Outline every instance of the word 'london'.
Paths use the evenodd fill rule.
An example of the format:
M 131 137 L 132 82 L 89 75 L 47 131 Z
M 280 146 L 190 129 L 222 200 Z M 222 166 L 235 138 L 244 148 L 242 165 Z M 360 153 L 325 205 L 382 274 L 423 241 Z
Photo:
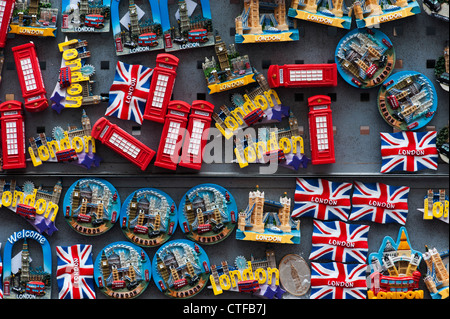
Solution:
M 37 189 L 34 189 L 32 193 L 25 196 L 23 192 L 14 190 L 13 194 L 11 191 L 4 191 L 1 198 L 0 207 L 4 206 L 7 207 L 11 206 L 15 207 L 19 204 L 23 204 L 34 207 L 36 210 L 36 214 L 42 215 L 43 213 L 45 218 L 49 217 L 52 211 L 51 221 L 54 222 L 58 212 L 59 206 L 51 201 L 47 202 L 45 199 L 41 198 L 36 201 Z
M 242 276 L 240 270 L 233 270 L 229 271 L 229 276 L 226 274 L 222 274 L 219 278 L 219 286 L 217 286 L 215 281 L 213 275 L 210 275 L 210 280 L 214 294 L 217 295 L 223 293 L 223 290 L 228 290 L 236 287 L 238 282 L 242 281 L 251 280 L 257 280 L 260 285 L 262 285 L 266 283 L 270 285 L 272 284 L 272 278 L 275 274 L 275 285 L 279 286 L 279 270 L 276 268 L 272 268 L 268 267 L 267 271 L 262 268 L 257 268 L 253 274 L 251 261 L 248 261 L 248 267 L 242 271 Z

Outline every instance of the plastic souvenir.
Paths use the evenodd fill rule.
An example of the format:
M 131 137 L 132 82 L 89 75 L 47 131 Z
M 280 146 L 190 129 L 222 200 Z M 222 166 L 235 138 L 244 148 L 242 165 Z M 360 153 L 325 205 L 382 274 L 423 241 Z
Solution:
M 52 137 L 47 137 L 44 133 L 40 133 L 39 136 L 29 138 L 28 154 L 32 163 L 35 167 L 39 166 L 46 162 L 68 163 L 75 164 L 88 169 L 93 166 L 98 167 L 100 163 L 101 159 L 96 153 L 95 140 L 91 135 L 91 125 L 90 120 L 85 111 L 83 109 L 81 119 L 81 127 L 77 127 L 69 125 L 66 131 L 60 126 L 54 127 L 52 131 Z
M 292 215 L 293 218 L 307 217 L 311 217 L 322 220 L 338 220 L 347 221 L 351 209 L 350 192 L 352 187 L 352 183 L 346 183 L 334 182 L 323 179 L 310 179 L 296 178 L 295 203 Z
M 449 299 L 449 272 L 444 263 L 441 255 L 448 255 L 448 250 L 442 254 L 439 253 L 435 247 L 430 249 L 425 245 L 426 251 L 423 255 L 423 259 L 427 266 L 427 271 L 426 275 L 423 279 L 431 295 L 432 299 Z
M 25 108 L 28 112 L 38 112 L 42 111 L 48 107 L 48 102 L 46 96 L 46 91 L 43 80 L 41 70 L 34 43 L 30 42 L 25 44 L 13 47 L 12 50 L 21 89 L 23 99 L 25 100 L 24 104 Z
M 4 299 L 51 299 L 52 271 L 52 261 L 51 248 L 49 243 L 45 237 L 37 232 L 23 229 L 10 235 L 5 243 L 3 265 L 3 289 Z M 29 250 L 36 245 L 29 246 L 29 241 L 34 241 L 41 246 L 41 258 L 35 258 L 41 261 L 40 267 L 31 261 L 36 251 Z M 18 254 L 13 257 L 13 248 L 16 243 L 21 243 L 22 248 Z
M 280 279 L 281 284 L 284 289 L 290 294 L 297 296 L 301 296 L 305 295 L 308 291 L 310 287 L 311 281 L 311 271 L 309 266 L 307 262 L 300 256 L 296 254 L 288 254 L 282 258 L 279 265 Z
M 256 72 L 255 78 L 256 80 L 256 86 L 244 94 L 238 93 L 234 93 L 231 97 L 232 106 L 228 107 L 226 105 L 222 105 L 219 112 L 213 113 L 212 117 L 215 121 L 215 126 L 222 134 L 228 140 L 241 130 L 256 124 L 272 123 L 281 122 L 282 118 L 290 116 L 290 108 L 282 104 L 281 100 L 275 90 L 270 88 L 268 82 L 262 73 Z
M 256 81 L 256 70 L 251 65 L 248 55 L 241 56 L 236 49 L 234 44 L 231 44 L 228 49 L 219 35 L 215 35 L 215 50 L 216 58 L 213 56 L 210 60 L 206 57 L 204 62 L 202 63 L 202 67 L 208 89 L 208 93 L 211 94 L 223 92 L 245 86 Z
M 93 33 L 110 32 L 110 23 L 111 7 L 110 9 L 111 0 L 99 0 L 95 1 L 81 0 L 62 0 L 62 14 L 61 31 L 66 33 L 71 32 L 80 32 Z
M 381 157 L 382 161 L 381 166 L 381 173 L 386 173 L 398 171 L 414 172 L 425 169 L 437 170 L 438 162 L 438 152 L 436 146 L 436 131 L 416 132 L 406 131 L 408 132 L 386 133 L 380 133 L 381 141 Z
M 278 42 L 295 41 L 299 40 L 299 33 L 298 29 L 294 27 L 294 23 L 287 18 L 287 13 L 285 0 L 276 0 L 272 2 L 264 2 L 257 0 L 245 1 L 242 13 L 235 18 L 235 27 L 236 31 L 235 40 L 236 43 L 245 43 Z M 264 13 L 260 12 L 261 9 Z
M 152 80 L 153 69 L 140 65 L 131 65 L 118 61 L 116 65 L 115 77 L 109 92 L 109 105 L 105 112 L 105 116 L 112 116 L 120 119 L 133 121 L 141 125 L 143 121 L 143 116 L 147 99 L 150 91 L 150 84 Z
M 180 149 L 182 145 L 184 136 L 186 132 L 186 127 L 191 106 L 191 105 L 183 101 L 174 100 L 169 102 L 168 109 L 168 113 L 165 117 L 165 123 L 161 134 L 161 138 L 155 160 L 154 165 L 160 167 L 171 170 L 175 170 L 178 164 L 180 155 Z
M 160 123 L 164 123 L 164 118 L 166 114 L 169 102 L 172 98 L 172 94 L 177 74 L 177 70 L 179 62 L 179 59 L 173 55 L 163 53 L 156 56 L 156 65 L 153 71 L 149 94 L 147 100 L 143 117 L 144 119 Z
M 334 62 L 329 64 L 298 64 L 276 65 L 270 65 L 268 72 L 268 82 L 271 88 L 281 87 L 294 88 L 319 87 L 332 87 L 337 86 L 337 66 Z
M 368 279 L 368 299 L 423 299 L 423 290 L 419 290 L 419 283 L 421 276 L 418 268 L 422 259 L 422 253 L 411 248 L 408 234 L 405 227 L 401 226 L 396 243 L 391 237 L 387 236 L 384 238 L 379 250 L 377 253 L 371 253 L 369 256 L 370 269 L 371 273 Z
M 83 235 L 91 236 L 95 236 L 103 234 L 114 226 L 118 219 L 121 207 L 121 202 L 117 191 L 112 184 L 102 179 L 94 178 L 86 178 L 78 180 L 70 186 L 65 195 L 64 201 L 65 213 L 65 217 L 70 226 L 77 232 Z
M 287 197 L 286 193 L 280 197 L 279 201 L 270 200 L 266 200 L 264 191 L 260 191 L 258 185 L 255 190 L 249 192 L 249 198 L 247 207 L 244 211 L 239 213 L 238 218 L 238 228 L 236 231 L 236 239 L 243 240 L 275 243 L 300 244 L 300 222 L 296 221 L 291 218 L 291 199 Z
M 223 187 L 213 184 L 201 184 L 192 188 L 183 196 L 178 208 L 178 218 L 182 231 L 189 239 L 202 244 L 214 244 L 223 240 L 231 234 L 235 226 L 237 216 L 237 205 L 231 193 Z
M 96 299 L 96 295 L 94 285 L 94 268 L 92 254 L 92 245 L 88 245 L 76 244 L 78 245 L 66 246 L 56 246 L 57 266 L 57 275 L 56 277 L 59 291 L 58 296 L 59 299 Z
M 132 0 L 128 0 L 128 9 L 124 15 L 119 15 L 123 12 L 119 8 L 120 0 L 111 0 L 111 27 L 115 43 L 116 55 L 119 56 L 151 51 L 158 50 L 162 50 L 164 46 L 162 35 L 162 28 L 159 8 L 157 0 L 141 1 L 139 6 Z
M 443 89 L 448 92 L 449 90 L 450 73 L 449 64 L 449 47 L 448 43 L 447 43 L 444 49 L 444 55 L 438 58 L 436 62 L 435 68 L 434 72 L 437 80 L 441 87 Z M 447 2 L 447 6 L 448 8 L 448 4 Z
M 449 209 L 449 198 L 447 194 L 445 189 L 441 189 L 440 188 L 438 192 L 434 192 L 433 189 L 429 189 L 426 196 L 424 198 L 424 208 L 418 208 L 419 211 L 423 212 L 423 219 L 426 220 L 438 219 L 448 224 L 449 222 L 449 215 L 448 217 Z
M 1 75 L 3 67 L 4 61 L 4 56 L 3 52 L 6 45 L 7 36 L 9 29 L 9 25 L 12 15 L 14 8 L 15 0 L 4 0 L 0 8 L 0 84 L 1 82 Z
M 276 264 L 275 253 L 273 250 L 267 250 L 265 259 L 255 260 L 252 255 L 250 261 L 247 261 L 244 256 L 240 256 L 236 257 L 234 266 L 228 264 L 227 261 L 222 261 L 220 266 L 211 265 L 211 274 L 209 277 L 211 286 L 207 287 L 212 289 L 215 295 L 221 294 L 226 290 L 243 293 L 251 293 L 252 295 L 268 299 L 281 299 L 285 291 L 280 286 L 280 274 Z
M 341 39 L 336 48 L 335 55 L 335 59 L 338 71 L 341 76 L 346 82 L 354 87 L 361 88 L 371 88 L 382 84 L 391 73 L 394 68 L 396 58 L 394 48 L 391 42 L 387 36 L 379 30 L 372 28 L 356 29 L 351 31 Z
M 146 252 L 141 248 L 133 244 L 126 242 L 120 241 L 108 245 L 102 249 L 95 260 L 94 273 L 95 282 L 102 293 L 109 297 L 117 299 L 130 299 L 135 298 L 142 294 L 147 288 L 150 282 L 152 268 L 151 267 L 151 262 Z
M 202 165 L 204 149 L 205 148 L 208 137 L 212 114 L 214 110 L 214 105 L 206 101 L 200 100 L 196 100 L 192 102 L 186 134 L 183 143 L 179 166 L 180 166 L 196 170 L 200 170 Z
M 210 46 L 214 45 L 214 38 L 210 4 L 209 0 L 179 0 L 175 1 L 161 0 L 159 2 L 161 17 L 162 32 L 163 32 L 165 44 L 165 51 L 170 52 L 180 50 Z
M 311 292 L 310 299 L 366 299 L 366 292 L 367 288 L 366 279 L 366 264 L 346 264 L 338 262 L 323 263 L 311 262 Z
M 152 265 L 152 273 L 153 279 L 157 287 L 166 296 L 174 298 L 189 298 L 194 296 L 201 292 L 206 286 L 208 282 L 210 269 L 210 263 L 205 251 L 199 246 L 193 242 L 188 240 L 175 240 L 166 243 L 158 249 L 153 258 Z
M 439 154 L 440 159 L 446 163 L 448 164 L 449 162 L 450 151 L 449 142 L 449 129 L 448 125 L 438 131 L 436 139 L 436 144 L 437 150 Z
M 9 33 L 31 36 L 48 37 L 56 37 L 58 9 L 52 7 L 52 2 L 49 0 L 30 0 L 28 1 L 15 1 L 15 6 L 10 24 L 10 28 Z
M 253 163 L 269 163 L 274 161 L 279 166 L 296 170 L 307 167 L 309 160 L 304 154 L 304 148 L 303 139 L 300 134 L 297 118 L 290 112 L 288 123 L 289 127 L 280 127 L 272 125 L 269 127 L 262 125 L 255 129 L 256 138 L 250 134 L 246 134 L 243 140 L 236 136 L 234 152 L 238 163 L 241 168 L 245 167 Z
M 64 42 L 58 44 L 59 50 L 62 54 L 61 64 L 59 72 L 58 81 L 53 91 L 50 99 L 52 108 L 59 114 L 64 108 L 78 108 L 82 106 L 99 104 L 109 99 L 104 94 L 94 95 L 92 91 L 93 77 L 95 73 L 95 67 L 87 62 L 88 58 L 91 56 L 91 52 L 87 49 L 88 42 L 84 40 L 76 39 L 68 40 L 66 37 Z
M 177 214 L 177 209 L 175 203 L 170 196 L 160 190 L 152 188 L 143 188 L 133 192 L 127 197 L 122 206 L 119 219 L 121 224 L 122 230 L 127 238 L 133 243 L 142 247 L 153 247 L 158 246 L 166 242 L 176 230 L 178 221 Z
M 356 24 L 358 28 L 369 27 L 375 27 L 380 24 L 404 18 L 418 14 L 421 12 L 419 4 L 414 0 L 398 0 L 392 3 L 392 4 L 384 2 L 384 0 L 356 0 L 351 7 L 356 19 Z
M 341 221 L 335 221 L 325 222 L 314 220 L 313 224 L 312 245 L 311 253 L 308 260 L 321 262 L 324 261 L 333 261 L 347 263 L 366 263 L 368 251 L 368 235 L 370 227 L 369 225 L 348 224 Z
M 53 187 L 52 191 L 45 190 L 41 185 L 37 189 L 32 181 L 25 181 L 22 187 L 18 187 L 15 180 L 7 181 L 1 178 L 0 183 L 0 195 L 1 201 L 0 205 L 9 209 L 26 220 L 40 233 L 51 235 L 58 230 L 55 225 L 55 220 L 59 210 L 59 202 L 62 190 L 62 184 L 59 180 Z
M 319 0 L 291 0 L 291 7 L 288 12 L 288 16 L 294 18 L 335 27 L 350 29 L 352 21 L 351 14 L 350 15 L 351 9 L 347 8 L 345 2 L 341 0 L 333 0 L 329 1 Z
M 2 162 L 0 162 L 0 168 L 4 170 L 26 168 L 24 137 L 25 125 L 22 108 L 22 102 L 14 100 L 9 100 L 0 104 L 0 121 L 2 145 Z
M 382 224 L 389 223 L 396 223 L 404 225 L 406 222 L 408 211 L 408 197 L 410 188 L 406 186 L 394 186 L 381 183 L 363 183 L 355 181 L 354 186 L 354 190 L 352 196 L 352 212 L 349 217 L 349 221 L 357 221 L 364 220 Z
M 143 171 L 145 171 L 155 154 L 155 151 L 154 151 L 130 134 L 125 131 L 116 125 L 107 120 L 106 118 L 102 117 L 94 124 L 92 131 L 92 136 L 116 152 L 120 155 L 139 167 Z
M 311 161 L 313 165 L 326 164 L 330 164 L 335 163 L 335 158 L 334 135 L 331 105 L 331 97 L 324 95 L 317 95 L 308 98 L 308 104 L 309 108 L 308 117 L 310 137 Z
M 447 0 L 424 0 L 423 3 L 423 10 L 429 15 L 433 17 L 437 18 L 446 22 L 449 22 L 449 1 Z
M 379 111 L 384 120 L 393 127 L 400 130 L 416 130 L 423 127 L 431 121 L 437 109 L 437 95 L 434 87 L 431 81 L 424 75 L 414 71 L 401 71 L 390 76 L 379 90 L 377 100 Z

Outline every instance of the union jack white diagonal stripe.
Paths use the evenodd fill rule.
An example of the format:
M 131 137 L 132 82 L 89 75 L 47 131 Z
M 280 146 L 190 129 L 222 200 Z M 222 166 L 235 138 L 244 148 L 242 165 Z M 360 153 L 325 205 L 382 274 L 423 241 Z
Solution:
M 143 115 L 148 97 L 150 88 L 151 77 L 153 73 L 153 69 L 145 67 L 141 65 L 131 65 L 118 61 L 117 63 L 114 81 L 110 88 L 109 97 L 109 105 L 105 113 L 108 116 L 113 116 L 122 119 L 135 121 L 141 125 L 143 121 Z
M 57 268 L 57 280 L 59 291 L 59 299 L 96 299 L 93 276 L 94 272 L 92 257 L 92 245 L 82 245 L 67 246 L 57 246 L 56 251 L 58 259 Z
M 385 173 L 395 171 L 405 171 L 412 172 L 424 169 L 431 169 L 436 170 L 437 166 L 438 154 L 436 146 L 436 137 L 437 133 L 435 131 L 423 132 L 416 132 L 406 131 L 408 132 L 388 133 L 380 133 L 381 139 L 381 152 L 382 162 L 381 173 Z
M 367 287 L 365 274 L 367 266 L 366 264 L 345 264 L 337 262 L 323 263 L 311 262 L 311 292 L 310 299 L 366 299 L 366 293 Z
M 393 186 L 380 183 L 367 183 L 355 182 L 355 186 L 352 198 L 353 210 L 349 217 L 349 221 L 362 220 L 366 220 L 378 223 L 397 223 L 405 225 L 408 212 L 408 196 L 410 188 L 405 186 Z
M 321 179 L 310 179 L 306 180 L 298 177 L 296 181 L 295 200 L 294 209 L 292 215 L 293 218 L 300 217 L 311 217 L 323 220 L 340 220 L 347 221 L 351 207 L 350 196 L 350 191 L 352 187 L 352 183 L 339 183 Z
M 314 226 L 312 238 L 312 249 L 309 258 L 310 260 L 319 261 L 326 261 L 366 263 L 367 259 L 368 247 L 367 239 L 370 226 L 364 225 L 349 224 L 339 221 L 321 222 L 323 221 L 314 220 Z

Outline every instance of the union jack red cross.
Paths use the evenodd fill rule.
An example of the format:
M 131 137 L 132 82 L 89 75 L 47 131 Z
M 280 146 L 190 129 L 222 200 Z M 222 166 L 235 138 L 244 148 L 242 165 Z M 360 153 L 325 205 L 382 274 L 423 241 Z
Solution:
M 92 258 L 92 245 L 82 245 L 67 246 L 56 246 L 56 253 L 58 258 L 57 269 L 57 280 L 59 291 L 58 299 L 96 299 L 93 276 L 94 270 Z

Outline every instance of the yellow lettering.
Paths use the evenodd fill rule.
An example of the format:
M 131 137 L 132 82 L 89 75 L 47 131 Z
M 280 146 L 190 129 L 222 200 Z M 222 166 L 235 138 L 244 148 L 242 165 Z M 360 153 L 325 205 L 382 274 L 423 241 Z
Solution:
M 37 189 L 34 189 L 32 194 L 29 194 L 25 197 L 24 202 L 25 205 L 33 206 L 34 208 L 35 202 L 35 198 L 37 193 Z
M 78 72 L 72 72 L 71 75 L 72 83 L 76 82 L 89 81 L 89 77 L 87 76 L 83 76 L 82 73 L 77 71 Z
M 232 117 L 229 117 L 229 116 L 225 118 L 224 123 L 228 129 L 229 128 L 232 131 L 234 131 L 238 129 L 239 125 L 237 121 Z
M 254 99 L 254 101 L 257 107 L 261 108 L 263 111 L 267 109 L 269 105 L 266 99 L 261 95 L 257 95 Z
M 2 202 L 3 206 L 5 206 L 7 207 L 11 205 L 12 199 L 12 193 L 9 191 L 5 191 L 4 193 L 3 191 L 2 198 Z
M 244 95 L 244 99 L 246 100 L 242 107 L 243 111 L 247 114 L 256 109 L 255 105 L 253 103 L 245 93 Z
M 268 142 L 268 146 L 267 144 L 268 151 L 271 151 L 278 150 L 278 145 L 276 136 L 275 132 L 271 132 L 270 135 L 270 140 Z
M 260 160 L 266 152 L 267 151 L 266 147 L 266 143 L 265 143 L 262 141 L 258 141 L 255 145 L 257 156 Z
M 71 72 L 75 71 L 80 70 L 82 66 L 81 59 L 73 59 L 75 60 L 67 61 L 66 62 L 66 66 L 70 68 Z
M 36 208 L 36 213 L 40 215 L 44 214 L 45 211 L 46 213 L 46 208 L 47 204 L 45 200 L 41 198 L 36 201 L 35 210 Z
M 83 139 L 80 137 L 77 136 L 72 139 L 72 147 L 75 151 L 76 153 L 80 153 L 84 150 Z
M 64 138 L 60 140 L 60 149 L 63 150 L 70 149 L 71 147 L 70 142 L 68 136 L 68 134 L 65 130 L 64 134 Z
M 23 203 L 24 195 L 24 193 L 19 191 L 14 190 L 13 200 L 12 207 L 16 207 L 17 205 L 18 204 Z M 19 198 L 19 201 L 16 200 Z
M 57 153 L 60 149 L 59 150 L 59 145 L 57 141 L 56 140 L 52 140 L 47 142 L 48 147 L 48 151 L 49 151 L 51 157 L 54 158 L 56 157 L 56 151 Z
M 231 281 L 231 285 L 234 287 L 236 287 L 238 282 L 242 280 L 240 271 L 238 270 L 233 270 L 229 272 Z M 235 278 L 235 276 L 237 278 L 237 282 Z
M 267 275 L 265 270 L 261 268 L 257 268 L 255 272 L 255 279 L 259 281 L 257 282 L 261 285 L 265 283 L 267 279 Z
M 72 96 L 79 95 L 82 93 L 82 87 L 81 85 L 77 83 L 72 83 L 67 89 L 67 93 Z
M 49 158 L 50 157 L 49 152 L 46 146 L 42 145 L 38 147 L 38 154 L 39 158 L 43 161 L 47 161 Z
M 237 106 L 234 110 L 230 111 L 230 112 L 239 124 L 242 125 L 244 123 L 243 119 L 246 115 L 246 114 L 242 108 L 238 107 Z
M 37 159 L 32 148 L 30 146 L 28 149 L 30 156 L 31 159 L 33 164 L 35 167 L 41 165 L 42 163 L 42 162 L 38 157 Z
M 81 96 L 66 96 L 66 101 L 73 101 L 76 103 L 67 103 L 66 102 L 65 107 L 70 108 L 78 108 L 82 105 L 82 101 L 83 97 Z
M 252 163 L 256 161 L 256 153 L 253 147 L 249 146 L 245 148 L 244 152 L 244 156 L 247 162 Z
M 219 287 L 217 287 L 216 282 L 215 284 L 214 278 L 211 274 L 210 276 L 210 280 L 214 295 L 218 295 L 222 293 L 223 292 L 221 288 Z
M 224 290 L 229 290 L 231 287 L 231 283 L 229 277 L 225 274 L 224 274 L 219 277 L 219 281 L 220 287 Z
M 88 153 L 89 151 L 89 142 L 91 142 L 91 148 L 93 153 L 97 152 L 96 151 L 95 144 L 95 139 L 91 136 L 83 136 L 84 140 L 85 148 L 85 152 Z
M 254 279 L 253 275 L 251 262 L 248 262 L 248 268 L 244 269 L 242 273 L 243 279 L 244 281 L 248 280 L 252 280 Z
M 243 158 L 242 159 L 241 155 L 237 149 L 236 147 L 234 150 L 235 155 L 240 167 L 242 168 L 248 166 L 248 162 Z
M 304 153 L 304 149 L 303 138 L 300 136 L 292 136 L 291 141 L 292 139 L 293 153 L 296 154 L 297 152 L 297 143 L 299 143 L 300 149 L 300 153 L 302 154 Z
M 65 49 L 62 55 L 64 60 L 72 60 L 78 57 L 78 51 L 75 49 L 67 49 L 66 51 Z
M 264 91 L 264 94 L 266 98 L 269 103 L 270 106 L 273 107 L 275 106 L 273 102 L 272 96 L 276 101 L 279 106 L 281 103 L 281 102 L 276 92 L 272 89 L 271 89 L 267 91 Z
M 78 40 L 77 39 L 74 39 L 64 42 L 58 44 L 58 49 L 59 47 L 60 52 L 63 52 L 64 51 L 64 47 L 67 46 L 68 46 L 72 44 L 78 43 Z
M 44 216 L 46 219 L 52 212 L 51 221 L 54 221 L 57 215 L 59 207 L 58 206 L 58 205 L 50 201 L 47 206 L 47 209 Z
M 291 149 L 291 140 L 286 137 L 284 137 L 280 139 L 279 144 L 279 148 L 286 154 L 290 153 Z
M 280 276 L 279 273 L 279 269 L 277 268 L 272 268 L 268 267 L 267 272 L 268 270 L 268 283 L 269 285 L 272 284 L 272 279 L 273 273 L 275 276 L 275 285 L 279 286 L 278 285 L 280 284 L 279 280 Z

